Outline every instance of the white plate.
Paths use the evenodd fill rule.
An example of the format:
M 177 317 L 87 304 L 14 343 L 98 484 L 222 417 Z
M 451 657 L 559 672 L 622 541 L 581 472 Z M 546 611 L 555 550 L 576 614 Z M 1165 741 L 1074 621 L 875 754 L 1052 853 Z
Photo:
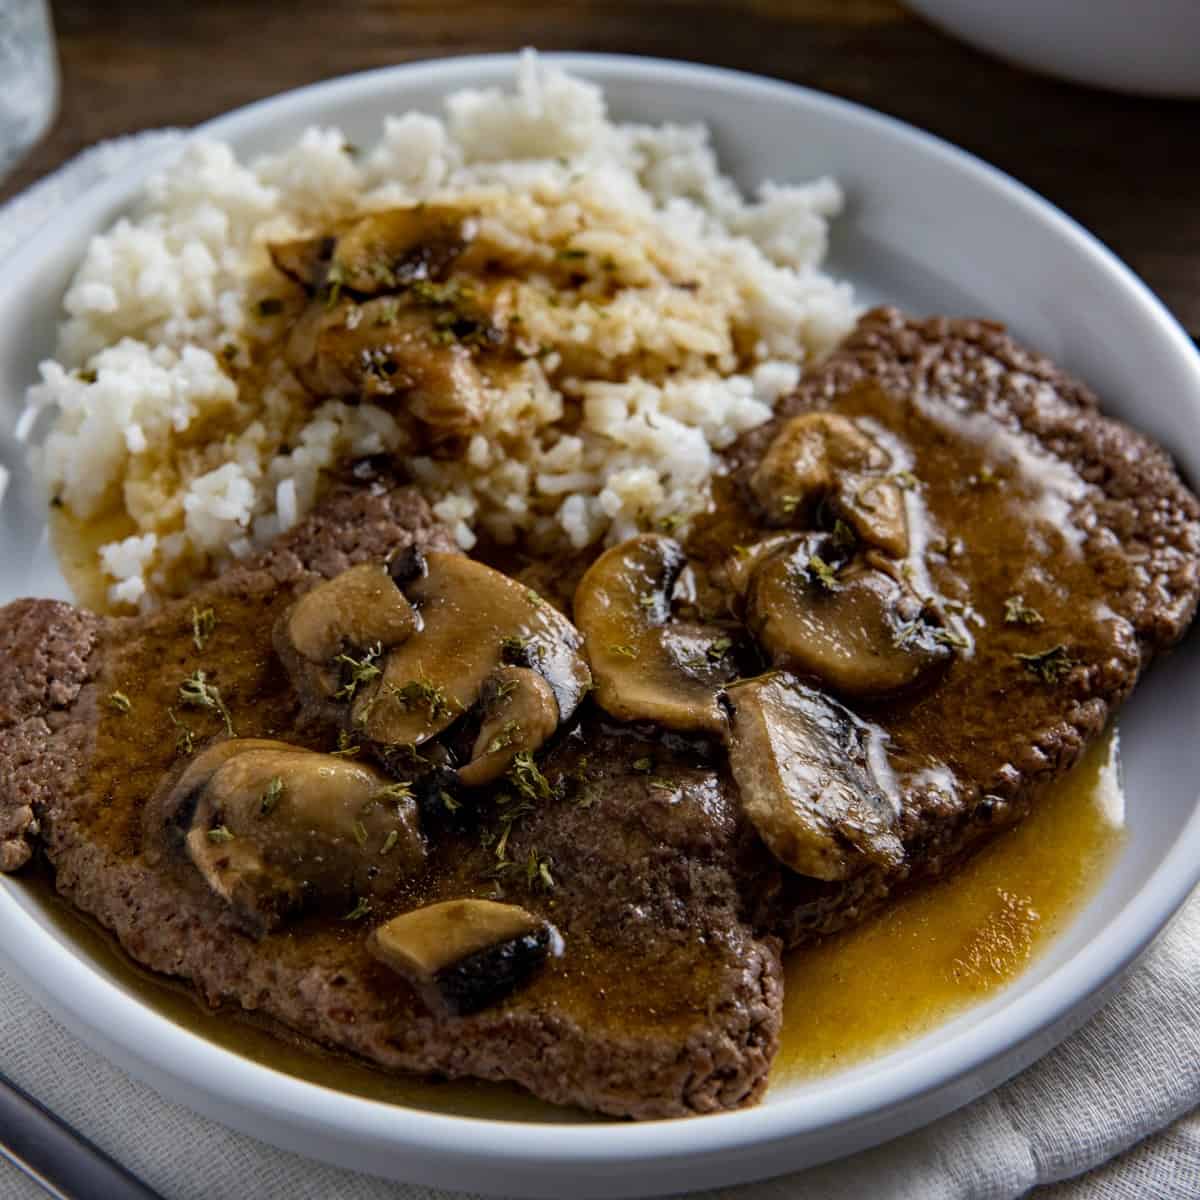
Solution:
M 886 1056 L 817 1082 L 778 1086 L 757 1109 L 684 1121 L 537 1126 L 445 1116 L 338 1094 L 240 1059 L 148 1010 L 60 935 L 26 893 L 6 882 L 0 889 L 0 951 L 16 973 L 72 1030 L 161 1091 L 221 1121 L 296 1151 L 394 1178 L 488 1192 L 577 1197 L 629 1195 L 718 1186 L 813 1164 L 886 1140 L 960 1106 L 1028 1064 L 1077 1026 L 1170 917 L 1200 874 L 1200 824 L 1195 781 L 1200 778 L 1200 639 L 1192 638 L 1148 680 L 1122 718 L 1130 834 L 1118 861 L 1093 900 L 1019 981 L 986 1003 Z M 832 268 L 855 279 L 864 298 L 889 298 L 917 312 L 977 314 L 998 318 L 1098 389 L 1109 410 L 1137 423 L 1172 447 L 1193 479 L 1200 475 L 1200 357 L 1163 307 L 1129 271 L 1084 231 L 1023 187 L 954 148 L 867 110 L 812 92 L 739 74 L 662 61 L 600 56 L 561 56 L 558 61 L 604 85 L 616 117 L 646 121 L 708 121 L 724 164 L 745 186 L 767 177 L 798 181 L 829 171 L 849 193 L 848 213 L 836 224 Z M 447 91 L 509 80 L 515 60 L 492 56 L 417 64 L 333 81 L 250 106 L 206 127 L 247 155 L 277 148 L 315 121 L 338 124 L 355 143 L 372 139 L 385 113 L 416 107 L 434 110 Z M 111 222 L 135 197 L 144 167 L 113 180 L 61 214 L 5 265 L 0 303 L 0 405 L 6 423 L 51 341 L 60 297 L 88 236 Z M 43 508 L 20 476 L 0 518 L 0 598 L 64 590 L 41 539 Z

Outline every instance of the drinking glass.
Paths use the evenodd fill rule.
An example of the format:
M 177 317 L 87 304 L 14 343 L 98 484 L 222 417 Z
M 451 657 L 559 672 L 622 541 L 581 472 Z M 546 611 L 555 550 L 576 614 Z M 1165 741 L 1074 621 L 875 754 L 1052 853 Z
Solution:
M 0 180 L 4 177 L 45 132 L 56 111 L 58 95 L 58 73 L 52 24 L 46 0 L 0 0 Z

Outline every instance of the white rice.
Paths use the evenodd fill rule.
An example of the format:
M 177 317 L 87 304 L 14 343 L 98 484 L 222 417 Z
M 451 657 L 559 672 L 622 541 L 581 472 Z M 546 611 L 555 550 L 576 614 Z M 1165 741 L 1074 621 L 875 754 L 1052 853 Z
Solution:
M 268 242 L 323 232 L 331 221 L 361 211 L 453 199 L 476 208 L 490 255 L 510 270 L 525 334 L 542 352 L 488 391 L 487 417 L 457 461 L 409 457 L 410 471 L 466 549 L 481 530 L 504 542 L 521 539 L 540 552 L 564 552 L 628 536 L 667 518 L 685 519 L 704 506 L 718 451 L 768 418 L 777 399 L 794 387 L 804 364 L 825 353 L 848 331 L 856 315 L 850 289 L 821 271 L 828 223 L 842 201 L 831 179 L 795 185 L 765 183 L 749 201 L 721 174 L 703 126 L 613 124 L 600 89 L 524 55 L 511 94 L 492 89 L 453 94 L 442 118 L 416 113 L 387 118 L 377 145 L 355 153 L 337 129 L 310 128 L 292 148 L 244 165 L 225 144 L 196 138 L 174 165 L 148 182 L 139 213 L 93 239 L 66 296 L 57 359 L 43 363 L 21 424 L 26 437 L 42 409 L 55 413 L 51 430 L 34 453 L 47 488 L 79 522 L 124 514 L 130 535 L 99 551 L 112 605 L 151 606 L 160 596 L 181 591 L 230 557 L 244 556 L 306 515 L 339 462 L 358 455 L 406 452 L 401 426 L 381 406 L 313 400 L 277 355 L 251 383 L 248 356 L 284 333 L 288 317 L 261 317 L 256 303 L 284 286 L 267 255 Z M 565 243 L 605 277 L 556 293 L 550 267 Z

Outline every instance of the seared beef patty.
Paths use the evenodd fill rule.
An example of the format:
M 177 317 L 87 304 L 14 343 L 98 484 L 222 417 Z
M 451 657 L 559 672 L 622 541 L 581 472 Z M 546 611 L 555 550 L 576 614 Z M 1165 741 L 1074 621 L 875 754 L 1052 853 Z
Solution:
M 737 824 L 736 798 L 712 768 L 657 746 L 658 772 L 673 779 L 669 794 L 634 764 L 644 758 L 647 744 L 625 731 L 606 734 L 594 724 L 565 742 L 545 771 L 573 773 L 570 795 L 513 828 L 511 857 L 524 865 L 530 850 L 554 864 L 554 890 L 530 890 L 523 877 L 509 886 L 524 906 L 553 920 L 569 947 L 526 987 L 501 1004 L 464 1018 L 431 1013 L 407 985 L 365 952 L 366 925 L 420 902 L 496 892 L 495 856 L 474 827 L 464 832 L 445 822 L 432 834 L 430 867 L 412 888 L 370 919 L 301 919 L 258 941 L 246 935 L 190 863 L 176 856 L 153 868 L 146 862 L 142 808 L 191 738 L 192 752 L 224 732 L 219 712 L 179 704 L 179 683 L 206 667 L 242 737 L 276 737 L 331 750 L 329 730 L 299 726 L 299 707 L 269 646 L 272 622 L 297 593 L 361 560 L 378 559 L 410 544 L 448 549 L 452 544 L 414 491 L 339 494 L 256 563 L 234 569 L 190 598 L 146 619 L 103 619 L 52 601 L 19 601 L 0 611 L 0 829 L 6 870 L 28 858 L 28 837 L 44 847 L 63 895 L 113 929 L 130 955 L 149 968 L 188 979 L 209 1004 L 237 1006 L 277 1020 L 312 1040 L 362 1055 L 390 1068 L 516 1081 L 547 1100 L 640 1117 L 681 1115 L 741 1106 L 761 1096 L 778 1042 L 782 986 L 777 946 L 757 940 L 740 918 L 732 860 Z M 211 608 L 217 623 L 197 650 L 193 616 Z
M 256 562 L 235 569 L 187 600 L 144 619 L 106 620 L 56 602 L 19 601 L 0 612 L 0 867 L 15 870 L 40 845 L 65 896 L 112 928 L 131 955 L 151 968 L 188 979 L 207 1003 L 252 1009 L 311 1039 L 399 1069 L 517 1081 L 545 1099 L 646 1118 L 737 1108 L 761 1096 L 780 1033 L 780 942 L 795 944 L 859 919 L 909 879 L 939 872 L 1027 810 L 1040 788 L 1067 769 L 1128 693 L 1150 660 L 1182 635 L 1196 608 L 1199 510 L 1163 453 L 1139 434 L 1100 415 L 1085 389 L 987 323 L 912 321 L 881 309 L 782 406 L 778 419 L 735 446 L 714 513 L 688 540 L 703 619 L 729 619 L 728 559 L 733 546 L 808 527 L 846 538 L 826 511 L 765 513 L 754 480 L 768 450 L 792 417 L 826 409 L 853 419 L 883 447 L 908 511 L 906 554 L 914 588 L 935 610 L 919 682 L 881 695 L 839 683 L 836 729 L 874 747 L 848 776 L 898 809 L 875 858 L 814 879 L 783 866 L 766 846 L 732 779 L 721 739 L 612 720 L 592 700 L 538 752 L 547 790 L 513 816 L 493 795 L 422 794 L 421 820 L 429 850 L 425 868 L 374 907 L 295 917 L 256 940 L 182 854 L 162 854 L 143 812 L 149 798 L 209 744 L 235 733 L 332 751 L 336 730 L 299 699 L 271 645 L 271 629 L 297 596 L 358 562 L 383 560 L 406 548 L 453 549 L 415 493 L 383 483 L 341 492 Z M 503 898 L 554 924 L 566 948 L 509 997 L 464 1017 L 438 1011 L 366 950 L 366 930 L 416 906 L 465 896 Z M 848 580 L 813 553 L 807 569 L 831 605 Z M 202 670 L 221 704 L 183 704 L 179 686 Z M 739 650 L 743 675 L 770 665 L 748 637 Z M 509 863 L 524 869 L 497 871 L 499 836 Z M 798 683 L 822 704 L 819 678 Z
M 940 318 L 912 320 L 886 307 L 867 314 L 847 342 L 782 405 L 772 422 L 746 436 L 730 453 L 736 487 L 723 523 L 748 508 L 746 482 L 780 428 L 798 413 L 830 410 L 857 418 L 900 442 L 897 472 L 920 516 L 913 531 L 914 552 L 922 541 L 929 587 L 961 615 L 974 646 L 958 654 L 938 683 L 912 695 L 853 705 L 857 713 L 886 732 L 888 765 L 895 778 L 904 861 L 892 869 L 870 868 L 847 882 L 824 883 L 772 867 L 755 889 L 753 922 L 795 944 L 863 917 L 904 880 L 943 873 L 968 849 L 1024 815 L 1040 789 L 1070 768 L 1126 698 L 1152 659 L 1180 639 L 1195 615 L 1200 574 L 1200 507 L 1161 448 L 1133 428 L 1099 414 L 1095 395 L 1044 357 L 1019 346 L 996 323 Z M 728 523 L 708 529 L 728 538 Z

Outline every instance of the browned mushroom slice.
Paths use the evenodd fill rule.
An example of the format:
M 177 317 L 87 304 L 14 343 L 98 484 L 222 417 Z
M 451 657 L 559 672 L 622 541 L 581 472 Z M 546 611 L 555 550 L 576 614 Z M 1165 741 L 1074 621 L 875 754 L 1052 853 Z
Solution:
M 477 222 L 473 215 L 447 206 L 421 205 L 367 214 L 350 223 L 337 238 L 329 279 L 354 292 L 369 295 L 390 291 L 416 282 L 441 279 L 474 238 Z
M 276 926 L 287 913 L 306 903 L 348 905 L 388 894 L 423 865 L 426 849 L 419 829 L 416 803 L 409 788 L 364 765 L 276 741 L 256 739 L 233 739 L 216 744 L 197 757 L 168 789 L 157 810 L 167 829 L 181 835 L 186 853 L 212 890 L 232 907 L 243 927 L 258 934 Z
M 543 965 L 548 956 L 562 954 L 563 941 L 553 926 L 519 906 L 480 899 L 461 899 L 437 903 L 402 914 L 374 930 L 368 940 L 368 952 L 413 984 L 432 1009 L 465 1016 L 495 1003 L 524 983 Z
M 581 636 L 566 618 L 532 590 L 482 564 L 461 555 L 431 552 L 419 557 L 418 573 L 402 582 L 408 599 L 417 608 L 422 624 L 421 633 L 393 649 L 386 659 L 381 677 L 359 692 L 353 704 L 353 724 L 371 740 L 386 746 L 418 746 L 439 735 L 477 702 L 489 677 L 505 662 L 529 667 L 546 681 L 556 701 L 559 721 L 567 721 L 590 686 L 590 672 L 580 653 Z
M 831 512 L 845 520 L 863 542 L 876 547 L 897 558 L 906 557 L 909 545 L 907 517 L 902 489 L 894 480 L 847 472 L 838 476 L 830 500 Z
M 483 417 L 486 403 L 483 380 L 468 347 L 453 337 L 453 330 L 439 327 L 435 311 L 389 299 L 377 299 L 358 304 L 346 300 L 330 305 L 316 299 L 292 327 L 284 355 L 305 387 L 317 396 L 357 396 L 378 400 L 392 397 L 403 398 L 405 410 L 430 427 L 436 436 L 458 435 L 474 429 Z
M 320 287 L 324 282 L 336 243 L 335 236 L 321 236 L 286 242 L 269 244 L 268 250 L 274 266 L 294 281 L 311 290 Z
M 746 622 L 775 665 L 818 678 L 843 696 L 879 697 L 910 687 L 931 671 L 948 663 L 952 656 L 951 639 L 933 608 L 925 604 L 902 579 L 876 565 L 870 556 L 859 557 L 842 567 L 827 548 L 830 538 L 802 536 L 761 559 L 753 573 L 746 598 Z
M 390 577 L 385 565 L 366 563 L 351 568 L 302 596 L 275 626 L 274 645 L 304 697 L 319 702 L 335 698 L 349 698 L 365 683 L 380 673 L 383 654 L 410 637 L 420 628 L 417 614 Z
M 271 244 L 268 248 L 275 267 L 313 292 L 332 286 L 366 296 L 397 290 L 415 282 L 442 279 L 475 236 L 476 220 L 473 215 L 448 206 L 421 205 L 366 214 L 339 224 L 331 234 Z
M 822 504 L 847 522 L 861 540 L 899 558 L 908 553 L 907 519 L 902 492 L 895 482 L 882 476 L 892 466 L 888 453 L 849 419 L 836 413 L 812 412 L 793 417 L 780 429 L 751 478 L 750 487 L 769 518 L 776 523 L 812 522 Z
M 726 721 L 716 698 L 720 685 L 734 675 L 729 638 L 719 626 L 672 621 L 672 594 L 687 561 L 679 542 L 659 534 L 642 534 L 608 550 L 596 560 L 579 583 L 574 598 L 574 616 L 584 638 L 595 681 L 597 701 L 607 712 L 623 720 L 650 720 L 675 730 L 723 733 Z
M 481 722 L 469 762 L 458 770 L 457 778 L 464 786 L 477 787 L 499 778 L 509 769 L 518 754 L 535 751 L 553 734 L 559 722 L 559 708 L 552 689 L 542 676 L 527 668 L 503 665 L 491 674 L 485 684 L 480 702 Z
M 847 879 L 872 862 L 893 867 L 903 858 L 903 848 L 894 830 L 896 810 L 877 781 L 870 765 L 869 741 L 872 731 L 836 702 L 781 672 L 731 684 L 724 695 L 730 709 L 729 762 L 744 810 L 774 857 L 802 875 L 825 880 Z

